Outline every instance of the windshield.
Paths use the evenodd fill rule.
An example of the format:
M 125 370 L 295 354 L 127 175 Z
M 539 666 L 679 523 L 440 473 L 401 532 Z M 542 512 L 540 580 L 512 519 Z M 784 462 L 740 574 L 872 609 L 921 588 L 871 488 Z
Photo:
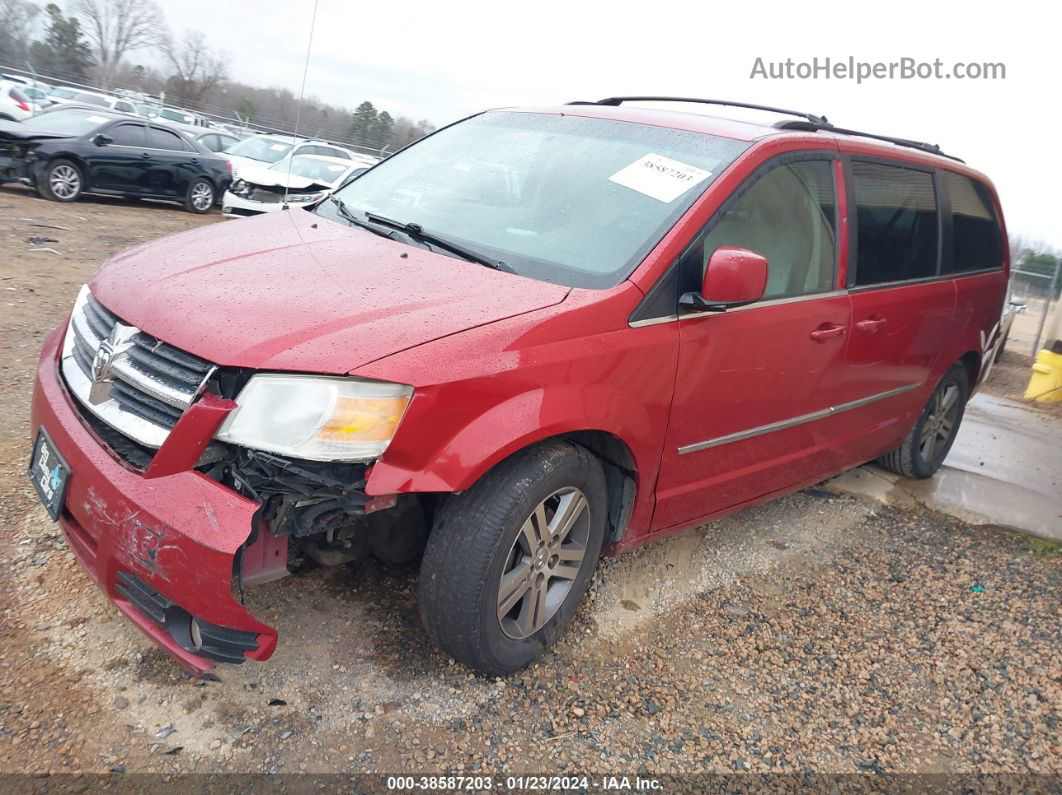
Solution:
M 747 142 L 669 128 L 567 115 L 514 112 L 488 112 L 445 129 L 385 160 L 336 193 L 352 212 L 368 212 L 421 227 L 506 264 L 520 274 L 569 286 L 605 288 L 620 283 L 719 173 L 748 146 Z M 316 212 L 341 221 L 335 203 L 319 205 Z
M 145 104 L 136 104 L 135 106 L 137 114 L 149 118 L 154 118 L 159 115 L 157 107 Z
M 104 116 L 96 114 L 89 110 L 71 109 L 65 109 L 43 113 L 25 122 L 25 126 L 34 131 L 60 134 L 70 136 L 80 136 L 88 133 L 110 120 Z
M 267 163 L 274 163 L 283 158 L 292 149 L 292 144 L 266 138 L 254 137 L 242 141 L 228 149 L 226 154 L 239 156 Z
M 78 93 L 76 90 L 62 87 L 52 88 L 51 95 L 59 98 L 68 99 L 73 98 Z
M 287 173 L 290 163 L 290 172 L 294 175 L 310 179 L 324 184 L 331 185 L 338 181 L 350 168 L 349 164 L 345 165 L 310 156 L 297 156 L 292 159 L 277 163 L 269 168 Z

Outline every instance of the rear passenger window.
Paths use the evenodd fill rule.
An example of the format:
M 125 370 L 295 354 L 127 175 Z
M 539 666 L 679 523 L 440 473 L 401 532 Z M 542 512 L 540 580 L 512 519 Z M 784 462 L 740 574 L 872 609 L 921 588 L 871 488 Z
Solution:
M 857 251 L 855 281 L 857 286 L 895 282 L 929 277 L 937 274 L 939 224 L 933 178 L 931 173 L 897 166 L 855 161 L 852 165 L 854 198 L 856 202 Z
M 183 151 L 188 151 L 188 147 L 180 136 L 173 132 L 155 127 L 148 128 L 148 146 L 157 149 Z
M 1002 233 L 999 226 L 990 192 L 986 186 L 967 177 L 953 172 L 943 171 L 942 175 L 950 200 L 953 223 L 953 256 L 950 272 L 964 272 L 1002 267 L 1003 251 Z
M 771 298 L 802 295 L 828 291 L 835 286 L 835 201 L 831 161 L 808 160 L 775 166 L 754 182 L 719 216 L 704 241 L 702 268 L 720 246 L 735 246 L 751 250 L 768 258 L 768 280 L 764 297 Z

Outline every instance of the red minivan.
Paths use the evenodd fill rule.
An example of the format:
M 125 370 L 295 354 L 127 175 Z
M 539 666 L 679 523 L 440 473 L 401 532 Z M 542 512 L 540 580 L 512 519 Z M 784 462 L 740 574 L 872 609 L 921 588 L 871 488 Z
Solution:
M 1008 278 L 1008 250 L 999 202 L 987 178 L 926 144 L 853 132 L 804 113 L 771 126 L 631 105 L 628 97 L 591 103 L 485 112 L 440 130 L 359 175 L 316 206 L 199 228 L 127 250 L 106 263 L 79 294 L 68 323 L 47 338 L 34 394 L 31 479 L 80 561 L 126 616 L 192 670 L 271 656 L 278 634 L 244 609 L 245 588 L 285 575 L 289 551 L 327 566 L 371 554 L 390 562 L 420 561 L 420 606 L 427 632 L 455 659 L 489 675 L 505 675 L 528 664 L 557 638 L 578 608 L 598 559 L 810 484 L 872 459 L 908 477 L 930 477 L 948 453 L 970 394 L 990 367 Z

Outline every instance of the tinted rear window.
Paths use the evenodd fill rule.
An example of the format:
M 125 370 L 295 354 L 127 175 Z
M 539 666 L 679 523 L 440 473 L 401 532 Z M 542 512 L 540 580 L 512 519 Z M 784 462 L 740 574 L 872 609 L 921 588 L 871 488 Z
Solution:
M 181 137 L 173 132 L 153 127 L 148 128 L 148 146 L 152 148 L 169 150 L 184 151 L 188 150 L 189 148 Z
M 939 229 L 937 204 L 932 173 L 902 167 L 856 160 L 852 165 L 857 216 L 857 255 L 855 281 L 857 286 L 895 282 L 934 276 L 937 271 Z
M 1003 238 L 990 192 L 986 186 L 960 174 L 944 171 L 942 176 L 950 199 L 953 223 L 953 261 L 950 268 L 950 272 L 963 272 L 1002 267 L 1003 251 Z

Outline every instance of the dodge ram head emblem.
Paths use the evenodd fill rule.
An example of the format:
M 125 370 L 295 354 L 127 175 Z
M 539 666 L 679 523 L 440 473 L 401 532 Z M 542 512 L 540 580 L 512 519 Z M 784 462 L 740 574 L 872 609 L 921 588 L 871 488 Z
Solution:
M 127 351 L 134 345 L 133 339 L 140 330 L 135 327 L 117 323 L 107 338 L 101 342 L 93 357 L 91 368 L 92 383 L 89 395 L 89 401 L 96 405 L 108 399 L 110 395 L 113 369 L 116 363 L 127 356 Z

